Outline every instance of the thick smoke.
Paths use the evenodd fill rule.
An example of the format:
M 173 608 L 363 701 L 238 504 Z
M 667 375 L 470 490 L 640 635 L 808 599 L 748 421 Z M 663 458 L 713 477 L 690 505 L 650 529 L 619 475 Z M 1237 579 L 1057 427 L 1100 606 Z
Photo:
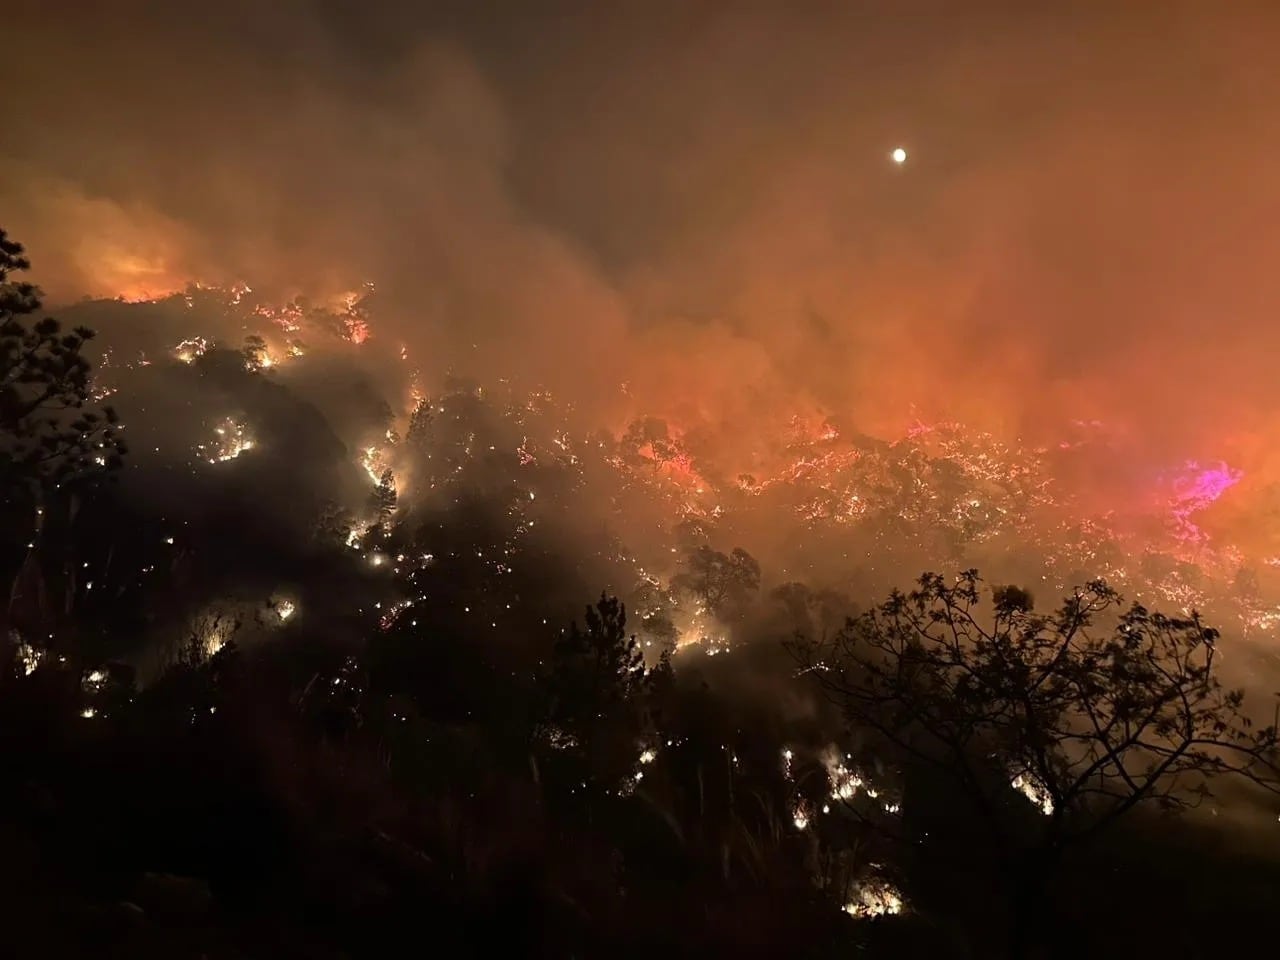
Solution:
M 1268 46 L 1280 16 L 1270 5 L 1100 5 L 1051 14 L 1016 4 L 690 5 L 686 4 L 390 5 L 378 11 L 332 1 L 269 4 L 163 5 L 22 4 L 4 18 L 12 43 L 0 68 L 10 95 L 0 161 L 0 210 L 11 233 L 25 241 L 52 298 L 169 292 L 194 278 L 325 296 L 375 281 L 385 317 L 376 335 L 409 343 L 427 369 L 542 383 L 615 425 L 637 410 L 708 425 L 750 449 L 750 421 L 827 410 L 887 436 L 915 419 L 955 418 L 1008 435 L 1053 441 L 1072 420 L 1101 420 L 1126 449 L 1120 480 L 1142 484 L 1180 458 L 1225 458 L 1246 470 L 1242 492 L 1274 472 L 1271 355 L 1279 280 L 1267 254 L 1280 240 L 1274 158 L 1280 127 L 1272 106 L 1280 87 Z M 898 143 L 911 155 L 900 169 L 887 160 Z
M 442 416 L 437 446 L 480 451 L 462 492 L 426 483 L 409 454 L 394 464 L 409 523 L 441 539 L 439 568 L 424 562 L 416 608 L 391 601 L 380 570 L 349 549 L 341 566 L 317 546 L 316 520 L 334 504 L 359 514 L 372 495 L 357 454 L 405 425 L 410 368 L 430 394 L 454 375 L 477 380 L 496 397 L 543 387 L 577 407 L 577 439 L 602 426 L 619 435 L 636 416 L 667 418 L 730 507 L 691 538 L 749 550 L 762 561 L 762 590 L 751 620 L 706 627 L 733 636 L 734 656 L 680 661 L 689 689 L 707 681 L 738 711 L 727 724 L 825 729 L 818 705 L 789 683 L 795 666 L 774 641 L 802 623 L 814 634 L 829 627 L 812 610 L 797 619 L 772 588 L 800 583 L 858 605 L 953 557 L 901 524 L 825 530 L 801 523 L 785 483 L 751 501 L 734 476 L 768 470 L 798 416 L 812 435 L 837 422 L 842 449 L 948 419 L 1065 455 L 1052 480 L 1075 493 L 1082 517 L 1116 510 L 1166 519 L 1179 476 L 1230 478 L 1229 495 L 1196 517 L 1253 558 L 1280 554 L 1274 374 L 1277 220 L 1280 74 L 1268 67 L 1280 13 L 1266 5 L 1098 5 L 1049 14 L 1025 4 L 482 3 L 361 5 L 328 0 L 86 4 L 26 2 L 0 16 L 11 42 L 0 62 L 7 107 L 0 144 L 0 224 L 27 246 L 39 281 L 66 320 L 99 327 L 122 361 L 204 335 L 234 350 L 249 329 L 218 329 L 177 300 L 71 307 L 80 297 L 146 299 L 201 284 L 249 284 L 264 300 L 326 303 L 374 285 L 372 345 L 310 343 L 305 362 L 257 378 L 228 350 L 218 364 L 113 370 L 133 449 L 123 497 L 160 515 L 135 565 L 148 574 L 174 551 L 199 574 L 143 638 L 171 634 L 179 614 L 223 609 L 274 632 L 298 604 L 291 628 L 354 643 L 373 608 L 422 618 L 422 633 L 511 646 L 511 624 L 554 623 L 599 589 L 633 598 L 675 575 L 683 548 L 669 499 L 646 501 L 643 479 L 617 496 L 595 452 L 578 472 L 548 470 L 509 513 L 509 459 L 488 468 L 472 421 Z M 522 548 L 539 579 L 474 622 L 471 546 L 523 517 L 536 532 Z M 253 428 L 257 448 L 227 480 L 193 461 L 192 438 L 214 443 L 210 425 L 235 415 Z M 1026 582 L 1043 560 L 1019 530 L 967 555 L 998 581 Z M 1228 657 L 1223 675 L 1259 690 L 1275 665 L 1242 646 Z M 527 441 L 506 421 L 485 439 L 507 456 Z M 1099 573 L 1082 550 L 1059 561 L 1061 575 Z M 1146 583 L 1181 577 L 1133 558 Z M 1052 607 L 1061 584 L 1039 577 L 1037 601 Z M 685 609 L 671 631 L 696 636 Z

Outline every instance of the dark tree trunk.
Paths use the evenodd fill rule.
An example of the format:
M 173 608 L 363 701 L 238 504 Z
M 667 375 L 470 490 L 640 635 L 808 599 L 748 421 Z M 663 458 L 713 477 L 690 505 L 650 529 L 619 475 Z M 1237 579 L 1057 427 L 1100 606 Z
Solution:
M 1049 894 L 1060 863 L 1060 852 L 1053 848 L 1037 850 L 1026 856 L 1018 867 L 1010 873 L 1012 915 L 1010 953 L 1012 960 L 1040 960 L 1050 955 L 1047 949 L 1050 940 L 1053 918 Z
M 1037 946 L 1040 941 L 1043 923 L 1044 891 L 1037 878 L 1024 875 L 1013 893 L 1010 953 L 1011 960 L 1032 960 L 1040 955 Z

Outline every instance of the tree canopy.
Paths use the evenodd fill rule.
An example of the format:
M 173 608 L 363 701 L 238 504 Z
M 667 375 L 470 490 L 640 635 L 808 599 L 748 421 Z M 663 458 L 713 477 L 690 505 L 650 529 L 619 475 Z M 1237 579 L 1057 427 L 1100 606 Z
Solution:
M 91 388 L 91 365 L 82 348 L 95 334 L 84 326 L 65 333 L 56 319 L 43 317 L 30 324 L 22 319 L 38 313 L 41 307 L 38 288 L 10 277 L 29 268 L 22 246 L 0 232 L 0 463 L 6 496 L 12 497 L 21 489 L 30 494 L 36 489 L 55 487 L 84 477 L 99 468 L 118 466 L 124 450 L 111 406 L 97 407 Z
M 1233 776 L 1280 795 L 1276 726 L 1257 726 L 1245 711 L 1242 691 L 1224 688 L 1216 669 L 1216 632 L 1196 616 L 1168 617 L 1136 604 L 1124 607 L 1120 595 L 1099 580 L 1077 589 L 1052 613 L 1038 613 L 1028 592 L 1011 586 L 985 591 L 975 570 L 952 579 L 926 573 L 911 592 L 897 592 L 826 639 L 799 639 L 790 646 L 806 673 L 841 710 L 851 727 L 872 732 L 904 766 L 923 765 L 938 773 L 965 798 L 1007 858 L 1018 884 L 1028 891 L 1048 882 L 1062 853 L 1096 836 L 1138 805 L 1179 812 L 1200 803 L 1223 776 Z M 1040 815 L 1030 821 L 1009 814 L 1010 801 L 1019 792 Z
M 655 669 L 646 668 L 643 653 L 635 637 L 627 634 L 625 606 L 617 599 L 603 595 L 595 606 L 586 608 L 583 628 L 575 622 L 558 638 L 543 682 L 546 698 L 543 731 L 553 746 L 579 756 L 590 774 L 607 787 L 616 789 L 634 766 L 647 738 L 654 734 L 658 701 L 669 679 L 670 667 L 665 654 Z
M 746 550 L 735 548 L 727 555 L 703 544 L 694 549 L 684 559 L 684 569 L 672 579 L 672 585 L 686 591 L 705 604 L 706 610 L 714 616 L 725 619 L 741 614 L 751 597 L 760 589 L 760 565 Z

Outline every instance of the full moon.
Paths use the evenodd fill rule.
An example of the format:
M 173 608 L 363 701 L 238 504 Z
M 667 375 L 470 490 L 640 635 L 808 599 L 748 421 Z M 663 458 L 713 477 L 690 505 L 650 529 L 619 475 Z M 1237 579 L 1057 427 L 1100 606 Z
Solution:
M 906 160 L 908 155 L 906 150 L 902 147 L 897 147 L 892 151 L 891 156 L 892 160 L 897 164 L 902 165 Z

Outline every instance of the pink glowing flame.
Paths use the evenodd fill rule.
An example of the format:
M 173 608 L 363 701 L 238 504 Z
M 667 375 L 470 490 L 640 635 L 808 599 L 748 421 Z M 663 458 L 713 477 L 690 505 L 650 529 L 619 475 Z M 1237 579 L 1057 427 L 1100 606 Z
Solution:
M 1175 478 L 1173 484 L 1174 491 L 1170 506 L 1176 538 L 1185 542 L 1202 543 L 1208 539 L 1207 535 L 1191 517 L 1218 500 L 1224 492 L 1238 483 L 1243 478 L 1244 472 L 1221 461 L 1211 465 L 1203 465 L 1195 461 L 1188 461 L 1184 466 L 1185 473 Z

